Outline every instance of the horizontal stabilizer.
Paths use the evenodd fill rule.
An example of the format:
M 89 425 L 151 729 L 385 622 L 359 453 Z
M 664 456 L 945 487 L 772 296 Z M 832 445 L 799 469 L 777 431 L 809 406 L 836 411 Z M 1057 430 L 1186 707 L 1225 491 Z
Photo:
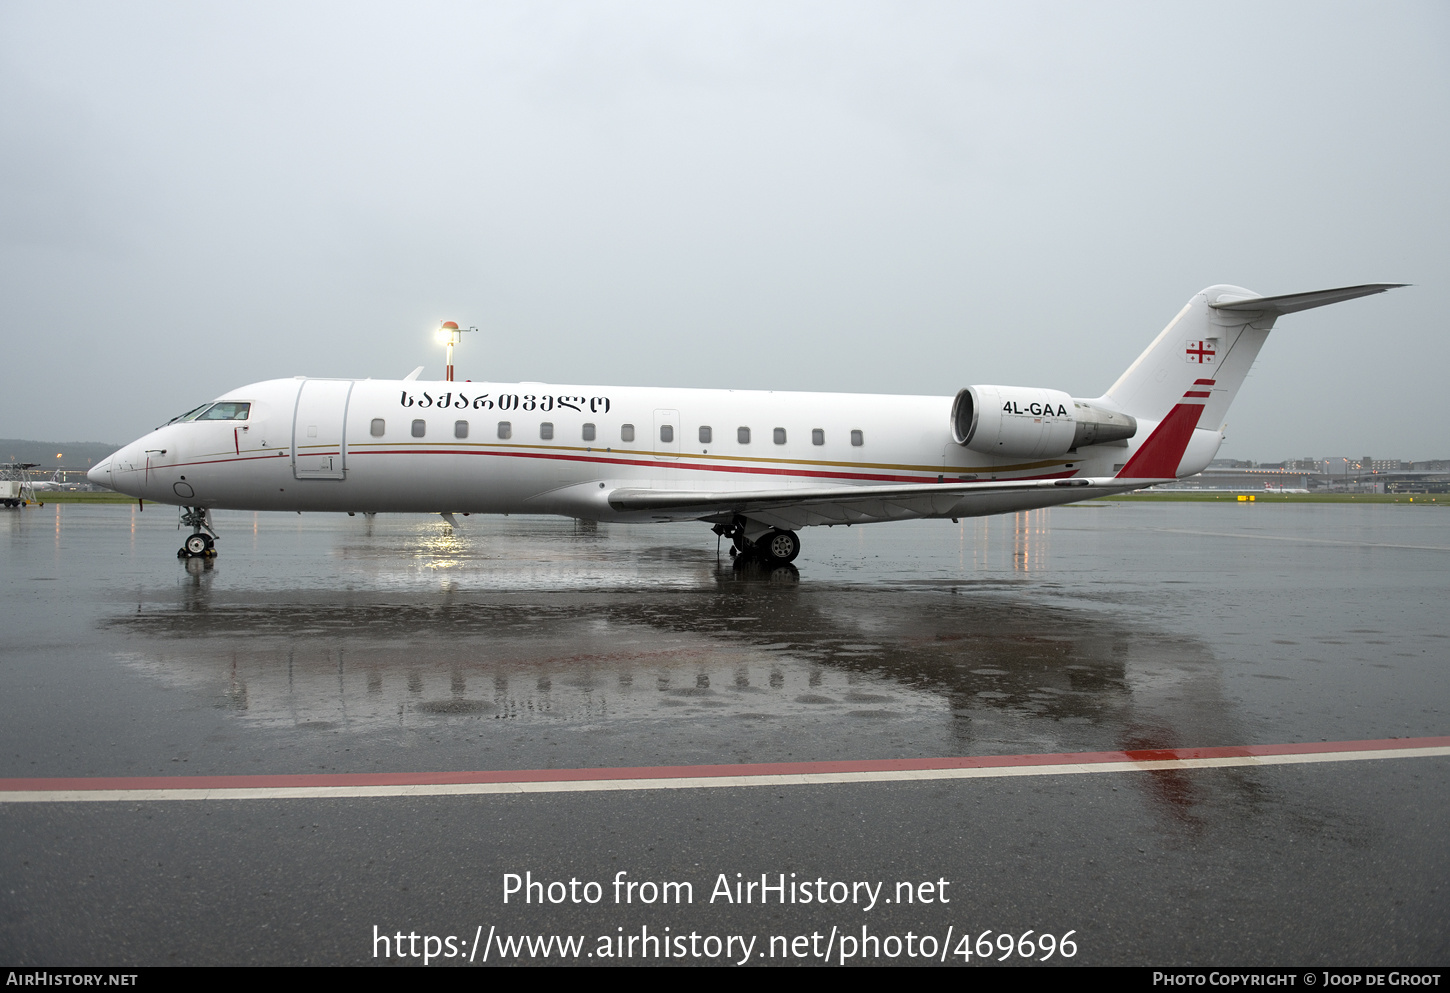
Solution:
M 1354 286 L 1301 293 L 1266 297 L 1251 296 L 1245 297 L 1232 294 L 1223 294 L 1208 303 L 1210 307 L 1222 311 L 1250 312 L 1279 315 L 1297 312 L 1383 292 L 1410 284 L 1363 284 Z

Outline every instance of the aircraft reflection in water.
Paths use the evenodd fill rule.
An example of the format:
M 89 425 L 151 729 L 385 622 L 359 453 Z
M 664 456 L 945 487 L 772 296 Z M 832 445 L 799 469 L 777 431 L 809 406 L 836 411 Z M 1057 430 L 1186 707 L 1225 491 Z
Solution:
M 1012 579 L 803 586 L 795 569 L 729 562 L 705 570 L 687 550 L 642 549 L 648 571 L 631 572 L 631 558 L 590 530 L 552 523 L 553 541 L 527 541 L 555 563 L 525 586 L 490 581 L 489 573 L 519 578 L 506 564 L 517 549 L 493 534 L 475 545 L 488 553 L 441 546 L 428 563 L 410 566 L 392 558 L 390 543 L 342 539 L 337 555 L 366 580 L 344 594 L 316 589 L 281 591 L 258 604 L 256 595 L 214 594 L 210 562 L 197 561 L 179 599 L 146 604 L 110 624 L 132 635 L 122 655 L 129 666 L 214 696 L 250 725 L 282 729 L 326 726 L 399 734 L 454 719 L 544 721 L 582 731 L 647 721 L 687 721 L 736 737 L 742 720 L 777 742 L 798 737 L 798 747 L 829 757 L 871 735 L 905 735 L 929 752 L 956 753 L 983 745 L 1034 750 L 1051 745 L 1070 724 L 1079 747 L 1118 747 L 1111 729 L 1165 691 L 1159 681 L 1136 685 L 1135 672 L 1174 673 L 1171 693 L 1197 700 L 1193 706 L 1153 703 L 1138 724 L 1160 728 L 1162 745 L 1220 740 L 1227 724 L 1212 655 L 1203 643 L 1139 629 L 1095 612 L 1043 601 L 1041 592 L 1019 591 Z M 1003 526 L 988 545 L 1022 569 L 1042 555 L 1046 543 Z M 593 574 L 596 557 L 618 561 L 627 595 Z M 560 577 L 571 570 L 593 577 L 592 585 L 572 587 Z M 433 589 L 419 589 L 418 573 L 435 565 Z
M 799 530 L 812 526 L 1004 514 L 1130 491 L 1200 473 L 1218 451 L 1227 410 L 1276 320 L 1283 315 L 1386 291 L 1399 284 L 1364 285 L 1266 298 L 1232 285 L 1209 286 L 1194 297 L 1103 395 L 1088 399 L 1045 388 L 973 384 L 951 397 L 934 397 L 415 381 L 357 381 L 300 377 L 248 385 L 188 412 L 113 454 L 89 473 L 90 480 L 134 496 L 184 507 L 183 523 L 191 528 L 180 557 L 215 555 L 213 509 L 442 513 L 547 514 L 610 522 L 703 521 L 732 543 L 733 551 L 771 563 L 790 563 L 800 551 Z

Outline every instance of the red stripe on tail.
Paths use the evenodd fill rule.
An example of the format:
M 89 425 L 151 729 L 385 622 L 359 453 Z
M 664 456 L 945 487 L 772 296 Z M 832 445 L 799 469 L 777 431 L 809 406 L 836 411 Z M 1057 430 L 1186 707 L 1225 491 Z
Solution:
M 1181 461 L 1204 408 L 1202 404 L 1180 403 L 1173 408 L 1119 473 L 1116 478 L 1173 478 Z

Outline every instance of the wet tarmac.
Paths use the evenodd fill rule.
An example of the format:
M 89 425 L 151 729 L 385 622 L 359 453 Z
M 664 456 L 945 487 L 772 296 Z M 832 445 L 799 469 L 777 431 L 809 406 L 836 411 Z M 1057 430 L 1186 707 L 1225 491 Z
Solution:
M 0 663 L 0 778 L 358 774 L 795 763 L 1350 741 L 1450 735 L 1450 516 L 1437 506 L 1096 503 L 991 519 L 809 530 L 794 568 L 737 567 L 703 526 L 622 527 L 535 518 L 430 518 L 217 514 L 219 558 L 179 561 L 173 508 L 59 505 L 6 513 Z M 512 934 L 603 935 L 758 935 L 751 963 L 816 962 L 819 957 L 764 956 L 771 937 L 820 933 L 935 936 L 1074 932 L 1075 964 L 1440 964 L 1450 959 L 1449 757 L 1310 765 L 947 782 L 897 782 L 490 796 L 0 804 L 0 960 L 15 964 L 399 962 L 379 933 L 478 939 L 492 927 Z M 790 874 L 829 881 L 949 881 L 951 902 L 811 905 L 708 902 L 717 880 Z M 503 903 L 505 873 L 601 882 L 601 903 Z M 623 870 L 629 879 L 691 882 L 691 905 L 615 904 L 610 882 Z M 868 949 L 867 961 L 921 961 Z

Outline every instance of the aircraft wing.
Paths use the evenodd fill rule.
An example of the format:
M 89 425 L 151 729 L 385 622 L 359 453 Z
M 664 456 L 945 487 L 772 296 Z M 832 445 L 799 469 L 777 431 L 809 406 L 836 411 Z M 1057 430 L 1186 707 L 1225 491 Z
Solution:
M 1001 512 L 999 496 L 1040 490 L 1044 496 L 1071 493 L 1070 500 L 1044 500 L 1045 505 L 1125 492 L 1172 480 L 1135 480 L 1126 486 L 1123 480 L 1109 477 L 874 485 L 799 487 L 762 490 L 720 491 L 621 488 L 609 493 L 608 504 L 617 511 L 653 511 L 661 519 L 730 519 L 739 514 L 773 526 L 794 529 L 808 525 L 866 523 L 927 517 L 972 516 Z

